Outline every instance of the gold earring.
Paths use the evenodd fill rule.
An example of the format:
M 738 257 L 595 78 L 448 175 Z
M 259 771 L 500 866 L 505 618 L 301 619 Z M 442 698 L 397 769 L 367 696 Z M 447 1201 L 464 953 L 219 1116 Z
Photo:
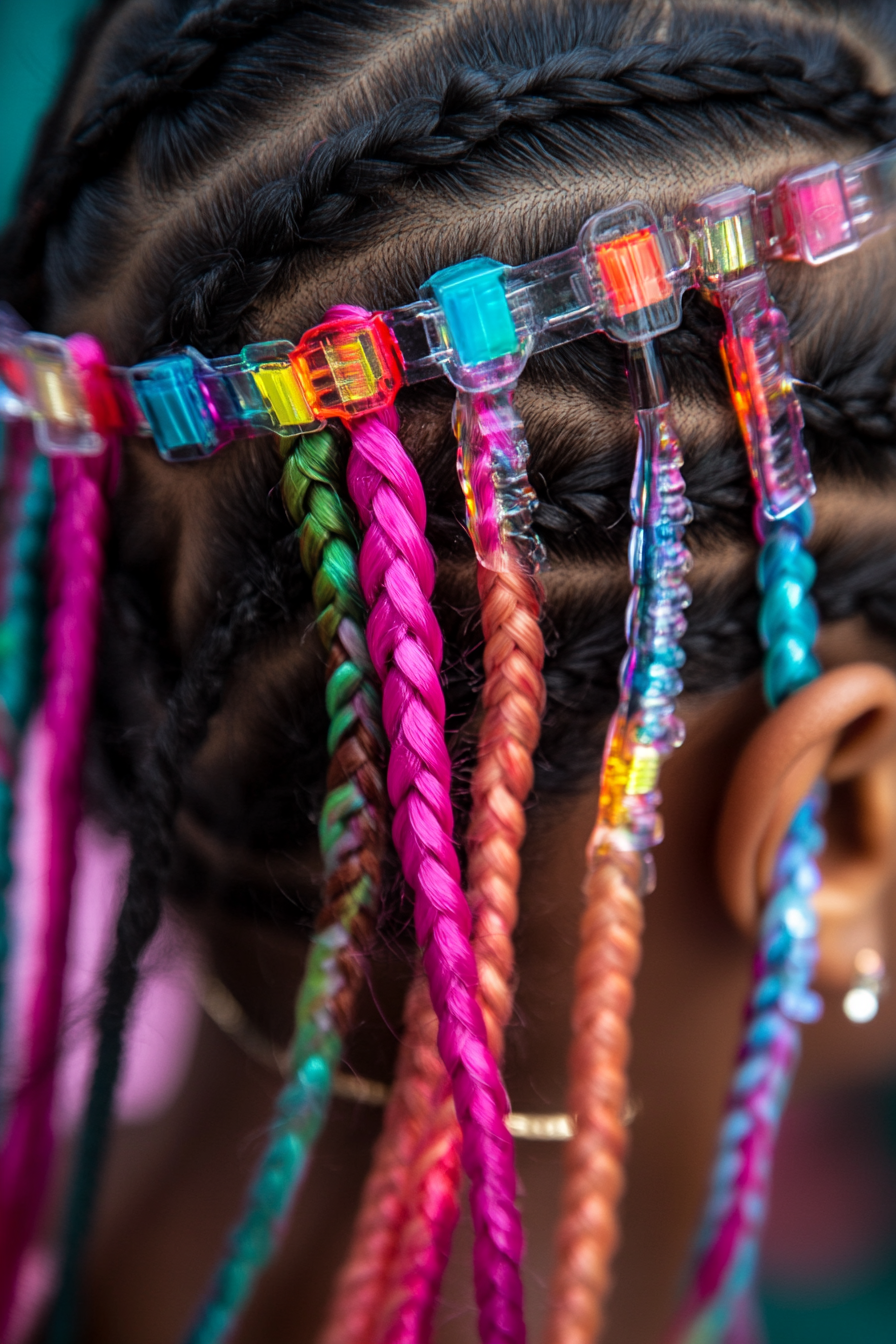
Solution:
M 844 998 L 842 1006 L 845 1016 L 851 1021 L 857 1024 L 863 1024 L 871 1021 L 878 1013 L 880 996 L 887 990 L 885 962 L 879 952 L 871 948 L 864 948 L 857 953 L 854 960 L 854 975 L 851 985 Z

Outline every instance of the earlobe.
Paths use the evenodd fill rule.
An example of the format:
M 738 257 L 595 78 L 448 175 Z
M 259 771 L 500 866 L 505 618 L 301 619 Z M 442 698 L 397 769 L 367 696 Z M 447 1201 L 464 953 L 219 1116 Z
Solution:
M 815 781 L 822 776 L 832 785 L 828 822 L 831 842 L 821 864 L 824 881 L 815 901 L 822 918 L 820 978 L 839 985 L 851 969 L 854 953 L 878 936 L 880 897 L 896 871 L 896 694 L 896 676 L 880 664 L 858 663 L 832 670 L 792 697 L 762 722 L 743 749 L 730 779 L 717 830 L 717 869 L 722 897 L 733 920 L 749 936 L 754 936 L 761 907 L 769 890 L 776 853 L 797 808 Z

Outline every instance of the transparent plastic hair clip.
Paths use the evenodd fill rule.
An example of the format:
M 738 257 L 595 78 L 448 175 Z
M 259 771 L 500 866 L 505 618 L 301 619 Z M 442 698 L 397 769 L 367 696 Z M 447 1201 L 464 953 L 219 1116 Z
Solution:
M 757 242 L 756 195 L 750 188 L 738 185 L 721 190 L 689 208 L 678 221 L 679 234 L 687 243 L 696 280 L 721 308 L 727 326 L 721 349 L 760 507 L 769 518 L 777 519 L 792 513 L 814 493 L 815 486 L 802 436 L 803 416 L 794 388 L 788 326 L 783 313 L 774 306 Z
M 818 265 L 854 251 L 868 239 L 890 228 L 896 219 L 896 142 L 842 165 L 832 162 L 784 176 L 772 190 L 756 197 L 756 211 L 760 229 L 760 250 L 764 259 L 802 260 L 812 265 Z

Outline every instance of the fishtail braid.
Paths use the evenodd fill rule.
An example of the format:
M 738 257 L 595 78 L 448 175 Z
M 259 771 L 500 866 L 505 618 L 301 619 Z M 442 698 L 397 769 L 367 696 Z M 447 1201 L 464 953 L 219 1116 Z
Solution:
M 363 634 L 364 606 L 358 583 L 356 533 L 340 491 L 342 475 L 340 446 L 335 432 L 328 430 L 297 440 L 285 460 L 280 491 L 289 516 L 297 526 L 301 561 L 311 579 L 318 633 L 328 656 L 327 702 L 331 759 L 319 834 L 326 872 L 324 903 L 311 944 L 297 1004 L 292 1076 L 279 1098 L 273 1132 L 248 1197 L 246 1209 L 231 1237 L 229 1252 L 217 1272 L 211 1295 L 190 1335 L 190 1344 L 215 1344 L 228 1330 L 274 1250 L 276 1226 L 283 1218 L 302 1179 L 328 1109 L 332 1085 L 372 935 L 384 833 L 385 793 L 379 761 L 383 750 L 378 691 Z

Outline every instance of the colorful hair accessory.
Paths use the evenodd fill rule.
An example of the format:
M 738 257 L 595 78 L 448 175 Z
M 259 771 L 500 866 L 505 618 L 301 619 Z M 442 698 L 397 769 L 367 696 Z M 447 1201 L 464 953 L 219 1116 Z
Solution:
M 341 454 L 331 431 L 299 439 L 286 458 L 281 486 L 285 506 L 297 526 L 302 564 L 312 580 L 318 632 L 328 657 L 327 708 L 330 721 L 328 748 L 332 757 L 320 825 L 320 841 L 326 876 L 325 901 L 311 945 L 296 1008 L 296 1028 L 289 1081 L 279 1099 L 271 1139 L 249 1194 L 245 1213 L 231 1236 L 228 1256 L 218 1270 L 210 1298 L 189 1337 L 191 1344 L 213 1344 L 225 1336 L 274 1249 L 276 1233 L 300 1185 L 328 1109 L 353 1001 L 361 978 L 360 961 L 372 933 L 374 908 L 379 888 L 379 862 L 384 833 L 385 790 L 377 761 L 383 743 L 379 699 L 363 631 L 365 612 L 358 582 L 356 533 L 341 496 Z
M 718 304 L 726 320 L 726 333 L 720 346 L 760 505 L 768 518 L 780 518 L 793 511 L 816 491 L 802 437 L 802 413 L 793 385 L 788 327 L 783 313 L 773 306 L 764 269 L 758 258 L 755 227 L 755 192 L 739 185 L 710 196 L 688 211 L 684 223 L 697 258 L 699 282 Z
M 675 701 L 683 686 L 679 671 L 685 659 L 679 642 L 686 628 L 685 611 L 692 597 L 685 578 L 692 561 L 684 542 L 685 527 L 692 517 L 681 472 L 682 457 L 670 415 L 668 390 L 654 345 L 647 343 L 629 349 L 628 376 L 639 429 L 638 453 L 630 500 L 633 527 L 630 548 L 630 568 L 633 590 L 627 616 L 628 651 L 620 672 L 620 701 L 608 731 L 603 767 L 598 818 L 591 842 L 592 854 L 633 851 L 644 853 L 663 839 L 657 785 L 662 760 L 684 741 L 684 726 L 675 714 Z

